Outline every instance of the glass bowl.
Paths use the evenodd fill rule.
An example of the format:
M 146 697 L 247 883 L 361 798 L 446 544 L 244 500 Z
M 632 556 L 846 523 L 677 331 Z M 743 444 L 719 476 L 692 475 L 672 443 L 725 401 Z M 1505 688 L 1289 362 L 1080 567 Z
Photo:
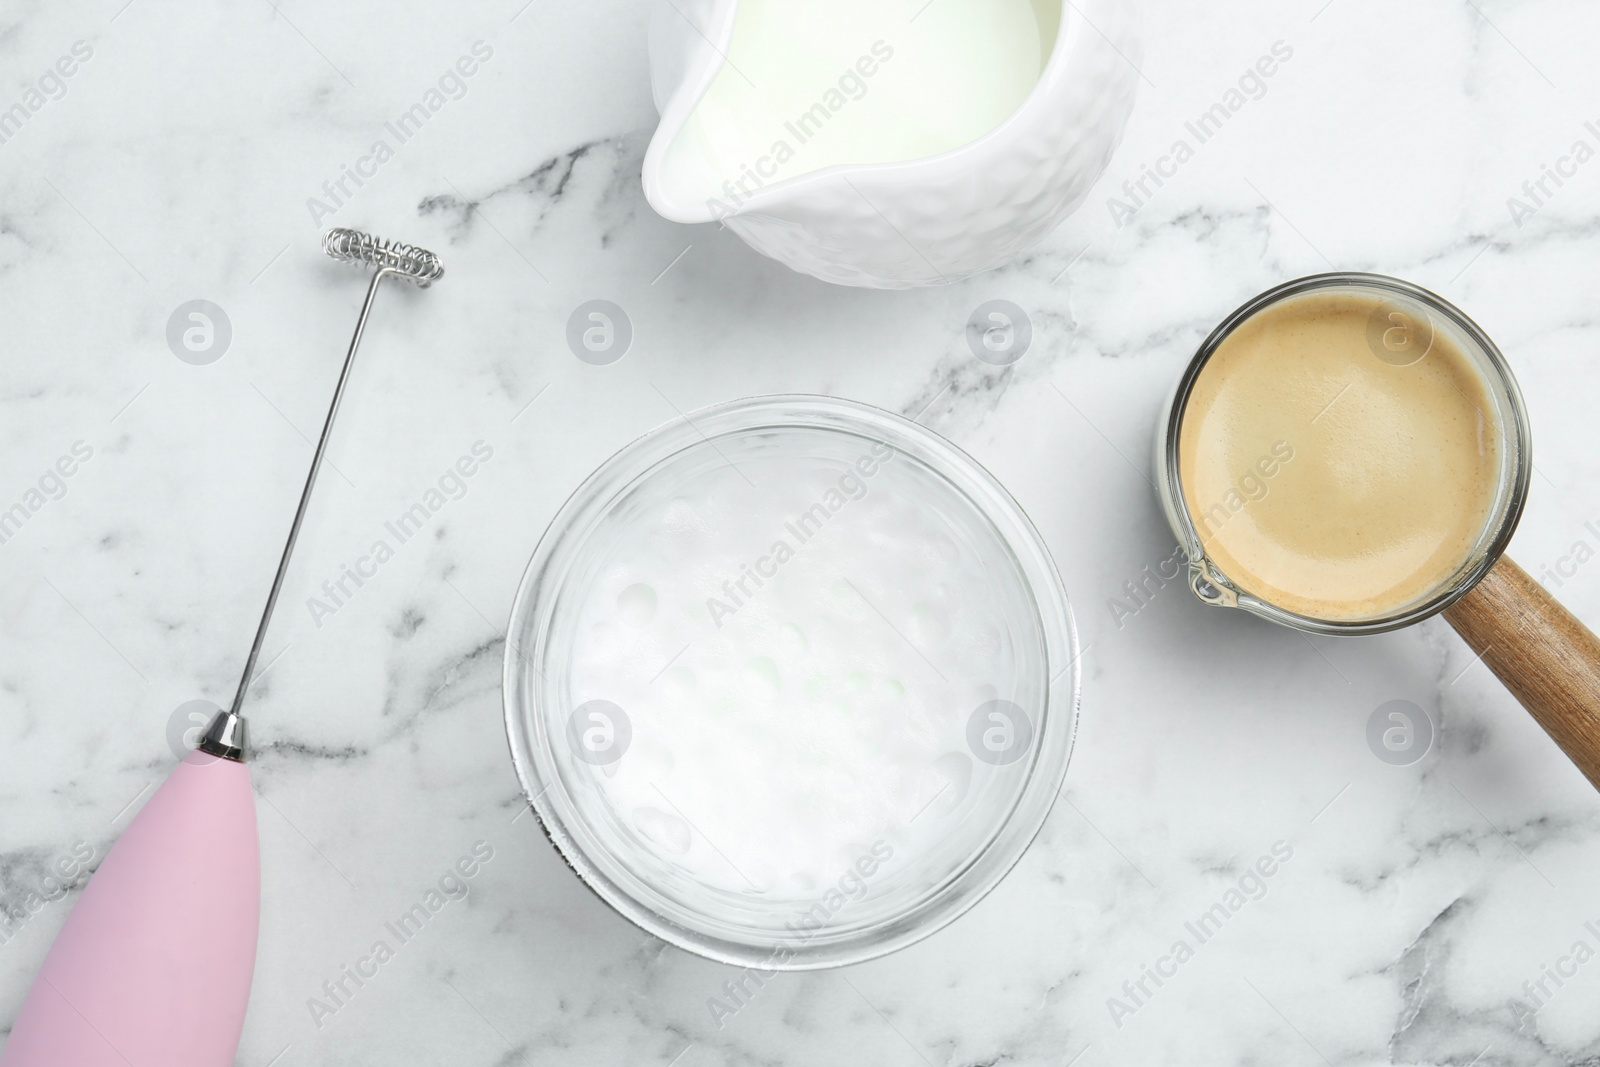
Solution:
M 856 963 L 904 947 L 954 920 L 998 884 L 1037 833 L 1061 787 L 1076 734 L 1080 677 L 1072 613 L 1045 545 L 1014 499 L 970 457 L 928 429 L 879 409 L 823 396 L 768 396 L 711 407 L 651 432 L 612 456 L 564 503 L 536 548 L 513 605 L 506 646 L 504 696 L 510 751 L 522 785 L 548 836 L 578 876 L 611 907 L 649 933 L 711 959 L 770 972 Z

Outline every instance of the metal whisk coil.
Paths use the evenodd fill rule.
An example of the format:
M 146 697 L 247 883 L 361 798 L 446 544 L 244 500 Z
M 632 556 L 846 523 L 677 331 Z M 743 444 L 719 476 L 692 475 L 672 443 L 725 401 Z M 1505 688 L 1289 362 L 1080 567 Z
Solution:
M 398 274 L 424 288 L 444 276 L 444 267 L 439 257 L 427 249 L 381 238 L 356 230 L 345 228 L 333 228 L 326 232 L 323 239 L 323 248 L 326 254 L 341 261 L 370 264 Z

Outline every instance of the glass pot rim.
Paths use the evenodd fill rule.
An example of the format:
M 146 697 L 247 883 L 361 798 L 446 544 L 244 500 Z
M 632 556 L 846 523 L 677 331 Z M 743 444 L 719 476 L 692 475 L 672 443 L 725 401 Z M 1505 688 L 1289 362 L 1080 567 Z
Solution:
M 1078 639 L 1068 600 L 1044 541 L 1015 500 L 987 470 L 943 436 L 898 415 L 861 403 L 824 396 L 767 394 L 704 408 L 643 434 L 601 463 L 559 508 L 536 547 L 517 592 L 508 623 L 502 688 L 508 743 L 519 782 L 546 835 L 581 881 L 618 913 L 647 932 L 688 951 L 728 964 L 770 970 L 809 970 L 864 961 L 903 948 L 952 922 L 990 892 L 1020 859 L 1041 828 L 1063 783 L 1077 734 L 1081 678 Z M 617 500 L 677 454 L 731 436 L 784 428 L 833 430 L 883 442 L 927 466 L 992 524 L 1012 556 L 1036 612 L 1042 641 L 1045 699 L 1024 782 L 1011 807 L 998 814 L 992 832 L 965 864 L 909 908 L 838 937 L 818 936 L 797 947 L 760 930 L 740 938 L 708 921 L 697 926 L 687 912 L 631 873 L 589 830 L 562 779 L 539 689 L 546 625 L 589 535 Z M 782 960 L 773 958 L 778 947 L 791 950 Z
M 1336 271 L 1307 276 L 1268 289 L 1234 310 L 1209 334 L 1187 365 L 1168 400 L 1156 442 L 1157 487 L 1168 521 L 1183 544 L 1188 560 L 1188 585 L 1195 596 L 1208 605 L 1240 608 L 1267 620 L 1309 633 L 1332 636 L 1356 636 L 1386 632 L 1406 627 L 1444 610 L 1471 590 L 1502 556 L 1519 523 L 1527 497 L 1532 470 L 1531 427 L 1523 397 L 1505 357 L 1487 333 L 1449 300 L 1413 283 L 1376 273 Z M 1387 616 L 1372 619 L 1329 620 L 1287 611 L 1249 593 L 1230 580 L 1208 557 L 1182 491 L 1179 456 L 1180 431 L 1188 400 L 1201 372 L 1225 339 L 1241 324 L 1269 306 L 1306 293 L 1332 289 L 1355 290 L 1401 297 L 1450 323 L 1477 349 L 1490 386 L 1505 400 L 1504 434 L 1512 461 L 1496 488 L 1499 510 L 1490 523 L 1493 533 L 1454 578 L 1433 597 Z

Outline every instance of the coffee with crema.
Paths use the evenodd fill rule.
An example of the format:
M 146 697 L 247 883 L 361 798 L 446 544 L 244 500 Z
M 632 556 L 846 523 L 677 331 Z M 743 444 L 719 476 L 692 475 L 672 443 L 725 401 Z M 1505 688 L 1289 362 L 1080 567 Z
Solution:
M 1360 290 L 1331 290 L 1290 297 L 1256 312 L 1227 335 L 1202 368 L 1185 403 L 1179 434 L 1179 476 L 1187 509 L 1214 566 L 1240 589 L 1278 608 L 1327 621 L 1385 618 L 1427 601 L 1451 584 L 1473 557 L 1494 514 L 1505 433 L 1482 373 L 1449 326 Z

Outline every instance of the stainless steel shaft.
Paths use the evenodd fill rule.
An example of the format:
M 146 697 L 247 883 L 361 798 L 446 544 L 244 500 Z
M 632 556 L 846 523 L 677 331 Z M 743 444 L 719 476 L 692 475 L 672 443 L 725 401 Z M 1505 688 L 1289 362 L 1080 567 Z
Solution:
M 372 276 L 321 432 L 270 591 L 230 710 L 218 716 L 202 741 L 201 749 L 238 760 L 245 754 L 242 706 L 255 676 L 258 661 L 322 464 L 358 349 L 383 278 L 393 275 L 425 288 L 445 273 L 438 257 L 425 249 L 389 242 L 353 230 L 335 229 L 324 235 L 324 251 L 341 260 L 377 265 L 379 269 Z

